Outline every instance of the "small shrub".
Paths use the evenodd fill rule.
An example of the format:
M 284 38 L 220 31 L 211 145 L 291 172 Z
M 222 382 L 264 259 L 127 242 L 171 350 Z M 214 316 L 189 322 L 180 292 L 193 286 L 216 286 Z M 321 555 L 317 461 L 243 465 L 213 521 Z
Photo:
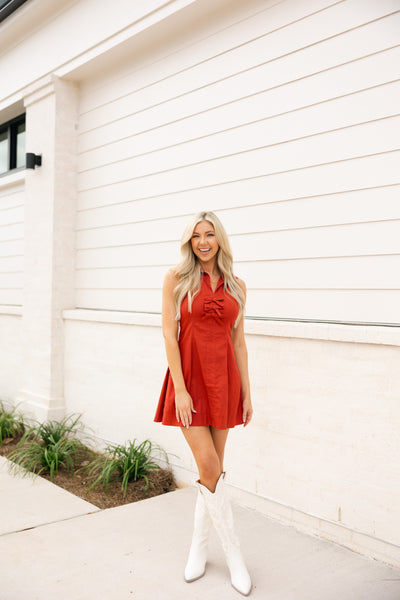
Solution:
M 33 437 L 41 441 L 47 446 L 53 445 L 60 441 L 71 437 L 75 438 L 78 433 L 83 428 L 78 424 L 81 416 L 71 415 L 64 418 L 60 421 L 51 421 L 45 422 L 33 427 L 31 430 Z
M 0 400 L 0 445 L 2 445 L 5 439 L 14 438 L 18 437 L 24 433 L 24 424 L 22 415 L 16 414 L 16 407 L 9 411 L 5 409 L 3 404 Z
M 126 443 L 126 445 L 110 445 L 105 449 L 104 453 L 95 458 L 87 467 L 89 479 L 94 481 L 88 489 L 88 492 L 97 485 L 102 484 L 108 491 L 108 486 L 111 481 L 120 480 L 124 496 L 126 495 L 128 482 L 142 478 L 146 481 L 146 491 L 149 484 L 147 475 L 150 471 L 160 468 L 151 455 L 154 450 L 161 454 L 168 463 L 168 456 L 166 452 L 157 445 L 153 444 L 150 440 L 146 440 L 139 444 L 135 439 Z
M 81 416 L 70 415 L 59 421 L 50 421 L 30 427 L 25 433 L 17 447 L 9 455 L 11 470 L 16 471 L 24 470 L 26 474 L 32 473 L 39 475 L 45 471 L 49 472 L 51 481 L 62 465 L 69 471 L 73 471 L 79 451 L 85 448 L 83 442 L 76 437 L 80 428 L 78 422 Z

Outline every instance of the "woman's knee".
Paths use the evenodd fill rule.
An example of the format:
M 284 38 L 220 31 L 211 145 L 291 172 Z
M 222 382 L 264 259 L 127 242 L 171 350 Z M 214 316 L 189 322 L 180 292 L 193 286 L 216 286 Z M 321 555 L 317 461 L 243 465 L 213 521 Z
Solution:
M 221 468 L 220 461 L 216 453 L 205 453 L 198 457 L 198 466 L 200 477 L 208 479 L 217 479 L 221 473 Z

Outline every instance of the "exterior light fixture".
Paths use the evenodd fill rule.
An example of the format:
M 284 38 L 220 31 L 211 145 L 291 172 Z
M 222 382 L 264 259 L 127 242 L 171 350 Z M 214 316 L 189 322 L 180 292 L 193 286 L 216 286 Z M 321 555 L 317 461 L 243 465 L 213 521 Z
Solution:
M 26 153 L 26 168 L 29 169 L 35 169 L 35 166 L 41 166 L 42 164 L 42 156 L 40 155 L 36 155 L 33 153 Z

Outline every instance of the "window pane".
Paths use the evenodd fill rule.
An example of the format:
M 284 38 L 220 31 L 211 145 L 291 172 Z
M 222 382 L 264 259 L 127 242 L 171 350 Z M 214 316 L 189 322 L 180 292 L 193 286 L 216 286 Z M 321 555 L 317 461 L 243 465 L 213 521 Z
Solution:
M 17 128 L 17 141 L 16 139 L 17 148 L 16 167 L 25 167 L 25 128 L 25 123 L 20 123 Z
M 9 170 L 8 161 L 8 131 L 0 132 L 0 173 L 3 173 Z

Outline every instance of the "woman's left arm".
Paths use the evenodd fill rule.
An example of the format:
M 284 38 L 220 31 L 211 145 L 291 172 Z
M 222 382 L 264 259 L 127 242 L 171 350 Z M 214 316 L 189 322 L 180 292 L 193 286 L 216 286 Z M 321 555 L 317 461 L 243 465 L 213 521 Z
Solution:
M 243 314 L 237 326 L 233 328 L 232 333 L 233 347 L 236 361 L 240 375 L 243 404 L 243 420 L 244 426 L 248 425 L 253 415 L 253 410 L 251 400 L 250 385 L 248 369 L 248 355 L 244 332 L 244 318 Z M 244 282 L 238 278 L 238 282 L 246 295 L 246 288 Z

